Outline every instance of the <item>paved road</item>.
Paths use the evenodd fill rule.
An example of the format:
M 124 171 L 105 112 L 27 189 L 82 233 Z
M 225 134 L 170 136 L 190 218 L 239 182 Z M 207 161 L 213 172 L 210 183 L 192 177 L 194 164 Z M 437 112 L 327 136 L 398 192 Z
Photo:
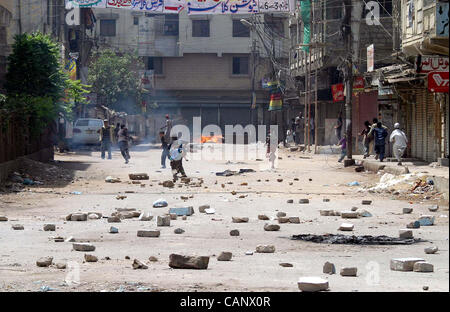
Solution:
M 296 283 L 300 276 L 321 276 L 328 279 L 331 291 L 421 291 L 424 284 L 432 291 L 449 291 L 449 248 L 448 205 L 433 214 L 428 211 L 431 202 L 413 204 L 384 195 L 358 192 L 359 187 L 348 187 L 347 182 L 358 181 L 362 186 L 375 184 L 380 177 L 376 174 L 358 173 L 337 163 L 338 155 L 310 155 L 299 152 L 280 151 L 276 170 L 270 171 L 266 162 L 253 159 L 211 160 L 191 160 L 184 163 L 187 174 L 191 177 L 205 179 L 202 187 L 187 186 L 179 183 L 172 189 L 162 187 L 159 182 L 171 179 L 170 169 L 159 169 L 160 149 L 147 145 L 139 145 L 132 150 L 130 163 L 125 165 L 118 151 L 113 152 L 113 160 L 100 160 L 100 153 L 87 151 L 56 156 L 57 163 L 50 167 L 67 168 L 73 182 L 57 185 L 50 183 L 31 187 L 25 192 L 0 195 L 0 215 L 7 215 L 9 222 L 0 222 L 0 291 L 37 291 L 45 285 L 60 291 L 163 291 L 298 291 Z M 407 246 L 360 246 L 319 244 L 290 240 L 291 236 L 297 234 L 343 233 L 337 230 L 344 218 L 319 216 L 319 209 L 350 210 L 353 206 L 370 211 L 374 217 L 352 219 L 355 235 L 387 235 L 396 237 L 400 229 L 423 214 L 436 215 L 436 225 L 413 230 L 415 236 L 429 241 Z M 167 208 L 153 208 L 151 203 L 160 198 L 166 199 L 171 207 L 193 206 L 196 213 L 185 220 L 173 220 L 170 227 L 159 227 L 162 235 L 158 238 L 138 238 L 135 233 L 141 229 L 157 229 L 156 220 L 144 222 L 128 218 L 117 224 L 111 224 L 104 219 L 81 222 L 66 222 L 63 217 L 72 212 L 99 212 L 108 216 L 118 208 L 135 208 L 141 211 L 149 211 L 155 216 L 167 213 Z M 175 270 L 168 267 L 170 253 L 211 256 L 208 270 Z M 398 257 L 420 257 L 434 264 L 434 273 L 396 272 L 389 270 L 390 259 Z M 34 263 L 42 256 L 53 256 L 55 262 L 74 262 L 79 268 L 80 284 L 66 285 L 62 283 L 73 270 L 60 270 L 55 267 L 40 268 Z M 57 243 L 52 240 L 53 236 L 72 237 L 78 240 L 90 242 L 96 246 L 95 254 L 100 260 L 96 263 L 83 263 L 84 253 L 72 250 L 72 244 L 68 242 Z M 256 218 L 262 213 L 274 219 L 279 211 L 300 218 L 301 224 L 282 224 L 279 232 L 267 232 L 263 230 L 264 222 Z M 145 187 L 128 183 L 128 172 L 147 172 L 150 177 Z M 228 177 L 218 177 L 214 174 L 227 169 L 237 170 L 249 167 L 257 172 Z M 260 244 L 274 244 L 276 253 L 244 255 Z M 338 272 L 343 266 L 357 266 L 358 277 L 341 277 Z M 328 275 L 322 273 L 322 266 L 328 260 L 336 265 L 338 274 Z M 198 205 L 209 204 L 217 212 L 213 215 L 198 213 Z M 231 251 L 234 258 L 229 262 L 216 261 L 221 251 Z M 133 270 L 131 265 L 135 258 L 148 264 L 148 270 Z M 424 248 L 433 245 L 439 246 L 439 253 L 426 256 Z M 57 232 L 44 232 L 42 228 L 45 223 L 56 223 Z M 106 176 L 120 177 L 123 182 L 115 184 L 103 182 Z M 231 223 L 232 216 L 250 218 L 248 223 Z M 12 231 L 11 224 L 24 224 L 24 231 Z M 414 207 L 411 215 L 402 215 L 402 207 Z M 119 227 L 119 234 L 108 234 L 111 225 Z M 372 206 L 361 206 L 361 199 L 372 199 Z M 231 238 L 229 231 L 238 228 L 240 236 Z M 310 204 L 298 204 L 300 198 L 309 198 Z M 173 234 L 176 228 L 184 228 L 185 234 Z M 203 149 L 210 155 L 217 155 L 211 147 Z M 294 267 L 280 267 L 281 262 L 291 263 Z M 158 257 L 159 262 L 148 262 L 150 256 Z M 128 197 L 123 200 L 115 199 L 119 193 Z M 180 196 L 191 196 L 188 200 L 182 200 Z M 288 204 L 287 199 L 293 199 L 295 204 Z M 329 198 L 330 202 L 323 202 L 323 198 Z M 82 195 L 73 195 L 76 190 Z M 59 181 L 55 173 L 55 183 Z

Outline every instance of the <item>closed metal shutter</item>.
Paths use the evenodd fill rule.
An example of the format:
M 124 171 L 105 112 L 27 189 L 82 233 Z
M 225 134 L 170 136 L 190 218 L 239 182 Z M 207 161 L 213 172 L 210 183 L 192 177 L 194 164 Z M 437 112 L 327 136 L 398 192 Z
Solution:
M 438 142 L 439 134 L 438 130 L 440 126 L 439 118 L 437 118 L 436 113 L 439 112 L 439 109 L 436 109 L 436 102 L 433 94 L 426 91 L 427 114 L 427 118 L 426 122 L 427 126 L 427 139 L 426 160 L 430 162 L 437 161 L 438 153 Z

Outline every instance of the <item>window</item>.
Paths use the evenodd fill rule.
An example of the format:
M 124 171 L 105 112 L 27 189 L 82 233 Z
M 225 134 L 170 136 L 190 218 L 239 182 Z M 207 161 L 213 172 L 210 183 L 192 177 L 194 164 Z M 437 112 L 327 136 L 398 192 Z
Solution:
M 162 75 L 163 73 L 163 61 L 162 57 L 149 57 L 148 60 L 147 69 L 149 70 L 153 70 L 155 75 Z
M 89 126 L 92 127 L 96 127 L 100 128 L 104 125 L 102 120 L 100 120 L 90 119 L 89 122 Z
M 112 19 L 104 19 L 100 21 L 100 35 L 103 36 L 116 36 L 116 20 Z
M 179 32 L 179 18 L 178 14 L 168 14 L 164 15 L 164 35 L 169 36 L 178 36 Z
M 133 16 L 133 24 L 135 25 L 139 25 L 139 17 L 135 16 L 134 18 Z
M 210 29 L 209 20 L 193 20 L 192 23 L 192 37 L 209 37 L 210 35 Z
M 275 17 L 272 17 L 266 14 L 265 19 L 265 28 L 268 33 L 274 32 L 273 33 L 277 36 L 284 36 L 284 19 Z
M 233 20 L 233 37 L 250 37 L 250 28 L 244 25 L 239 21 L 241 20 Z
M 249 57 L 233 57 L 232 74 L 235 75 L 248 75 L 249 71 Z

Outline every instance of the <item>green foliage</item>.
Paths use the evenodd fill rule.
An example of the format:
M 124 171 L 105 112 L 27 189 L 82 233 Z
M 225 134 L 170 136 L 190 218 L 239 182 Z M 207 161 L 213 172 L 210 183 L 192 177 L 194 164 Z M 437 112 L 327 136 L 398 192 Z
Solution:
M 123 110 L 131 113 L 137 111 L 146 91 L 140 87 L 140 82 L 141 78 L 138 70 L 144 70 L 144 62 L 135 54 L 129 54 L 119 55 L 108 49 L 94 52 L 89 69 L 89 75 L 88 80 L 90 85 L 92 85 L 92 92 L 95 92 L 99 98 L 105 99 L 105 105 L 110 108 L 118 111 Z
M 5 86 L 6 98 L 0 101 L 0 108 L 2 112 L 3 118 L 11 116 L 20 118 L 28 124 L 33 135 L 39 135 L 44 128 L 61 113 L 68 117 L 71 115 L 74 102 L 85 103 L 84 93 L 89 91 L 78 81 L 71 81 L 60 62 L 61 57 L 59 47 L 49 36 L 39 33 L 16 35 L 13 47 L 13 52 L 8 58 L 8 69 Z

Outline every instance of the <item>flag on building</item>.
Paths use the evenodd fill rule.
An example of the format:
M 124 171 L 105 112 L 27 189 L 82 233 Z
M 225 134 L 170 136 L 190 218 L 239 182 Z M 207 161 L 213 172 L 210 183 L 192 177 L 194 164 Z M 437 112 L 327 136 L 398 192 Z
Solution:
M 279 81 L 272 81 L 268 83 L 270 95 L 269 111 L 274 111 L 283 109 L 282 108 L 282 94 Z
M 70 58 L 65 68 L 68 74 L 70 79 L 72 80 L 76 80 L 77 78 L 77 69 L 76 60 L 72 58 Z

